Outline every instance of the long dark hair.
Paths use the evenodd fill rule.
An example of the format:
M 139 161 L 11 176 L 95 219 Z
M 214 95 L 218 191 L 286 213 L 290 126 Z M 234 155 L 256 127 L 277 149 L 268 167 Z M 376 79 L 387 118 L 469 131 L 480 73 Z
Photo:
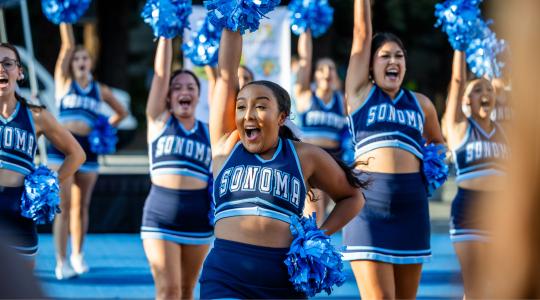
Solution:
M 8 49 L 12 51 L 15 55 L 16 59 L 16 63 L 18 67 L 21 67 L 21 58 L 19 53 L 16 47 L 10 43 L 2 42 L 1 44 L 0 42 L 0 47 L 3 47 Z M 31 108 L 37 108 L 42 109 L 46 107 L 42 105 L 35 105 L 30 103 L 15 91 L 15 96 L 16 100 L 22 104 L 23 106 Z
M 287 118 L 290 114 L 291 106 L 291 99 L 287 91 L 282 87 L 280 85 L 270 81 L 264 80 L 248 82 L 242 89 L 250 85 L 261 85 L 270 89 L 277 100 L 279 111 L 285 113 Z M 331 155 L 345 173 L 348 183 L 352 186 L 358 188 L 365 188 L 369 182 L 360 180 L 358 176 L 360 172 L 352 167 L 355 166 L 349 166 L 338 157 Z M 300 140 L 287 125 L 281 125 L 279 131 L 279 138 L 289 139 L 295 141 L 300 141 Z M 311 189 L 308 193 L 311 201 L 317 201 L 312 192 Z

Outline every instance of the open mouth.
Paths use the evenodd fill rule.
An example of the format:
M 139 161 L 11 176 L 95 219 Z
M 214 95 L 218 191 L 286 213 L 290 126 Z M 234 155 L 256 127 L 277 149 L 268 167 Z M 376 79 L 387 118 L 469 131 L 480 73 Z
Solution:
M 385 72 L 385 76 L 390 79 L 393 80 L 397 80 L 399 76 L 399 71 L 395 69 L 390 69 Z
M 8 85 L 9 81 L 8 78 L 0 78 L 0 86 L 4 87 Z
M 491 106 L 491 102 L 488 97 L 483 97 L 481 98 L 481 102 L 480 104 L 482 108 L 489 108 Z
M 191 104 L 191 100 L 185 99 L 181 99 L 179 102 L 180 106 L 183 108 L 188 108 Z
M 260 128 L 254 127 L 246 127 L 245 130 L 246 136 L 249 141 L 252 141 L 256 139 L 260 136 L 261 131 Z

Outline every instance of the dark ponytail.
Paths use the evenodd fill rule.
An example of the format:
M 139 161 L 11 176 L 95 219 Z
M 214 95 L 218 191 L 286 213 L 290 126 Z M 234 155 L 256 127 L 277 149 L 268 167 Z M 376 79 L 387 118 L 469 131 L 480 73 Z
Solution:
M 355 188 L 364 189 L 368 187 L 371 182 L 371 179 L 359 179 L 365 173 L 355 168 L 358 165 L 367 165 L 367 163 L 361 162 L 357 162 L 352 165 L 347 165 L 343 160 L 332 153 L 327 151 L 334 160 L 342 170 L 345 174 L 348 184 Z M 316 195 L 311 188 L 307 192 L 307 197 L 311 202 L 315 202 L 319 200 Z
M 15 92 L 15 97 L 18 102 L 24 107 L 27 107 L 31 109 L 44 109 L 47 107 L 44 105 L 37 105 L 29 103 L 28 101 L 21 96 Z
M 370 184 L 370 180 L 360 180 L 359 178 L 364 172 L 361 171 L 355 168 L 358 165 L 367 165 L 367 163 L 361 162 L 355 162 L 352 166 L 348 165 L 341 159 L 333 154 L 329 153 L 344 172 L 346 176 L 347 181 L 352 187 L 364 189 Z
M 300 140 L 294 133 L 287 125 L 281 125 L 279 131 L 279 137 L 286 139 L 287 139 L 300 142 Z

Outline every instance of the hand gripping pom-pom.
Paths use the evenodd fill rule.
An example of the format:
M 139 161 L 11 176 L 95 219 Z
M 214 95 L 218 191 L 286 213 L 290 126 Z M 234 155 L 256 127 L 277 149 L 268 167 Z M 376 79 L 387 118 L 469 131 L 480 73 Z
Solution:
M 265 15 L 273 10 L 280 2 L 280 0 L 205 0 L 204 4 L 208 12 L 207 16 L 212 24 L 219 30 L 226 28 L 232 31 L 243 34 L 247 31 L 253 32 L 259 29 L 260 21 Z
M 184 44 L 182 48 L 185 56 L 189 58 L 195 65 L 200 66 L 210 65 L 211 66 L 217 64 L 218 58 L 218 53 L 221 34 L 221 31 L 216 29 L 210 22 L 208 18 L 206 18 L 200 27 L 199 31 L 193 31 L 191 35 L 191 40 Z
M 446 157 L 446 150 L 443 144 L 435 144 L 431 143 L 423 147 L 423 173 L 428 185 L 428 195 L 431 196 L 431 194 L 447 180 L 448 176 L 448 166 L 445 161 Z
M 38 224 L 44 224 L 52 222 L 56 213 L 60 212 L 59 203 L 60 205 L 59 187 L 59 183 L 56 172 L 52 171 L 44 166 L 39 166 L 34 172 L 26 176 L 24 182 L 25 187 L 20 206 L 22 216 L 33 220 Z
M 184 29 L 189 27 L 189 22 L 188 18 L 192 11 L 192 7 L 191 0 L 147 0 L 142 12 L 141 15 L 145 23 L 149 24 L 153 31 L 154 37 L 162 37 L 170 39 L 182 34 Z
M 299 35 L 303 33 L 308 29 L 311 29 L 312 36 L 316 38 L 325 33 L 333 22 L 333 9 L 329 4 L 327 0 L 292 0 L 288 7 L 291 15 L 291 29 L 294 34 Z
M 90 4 L 91 0 L 42 0 L 42 9 L 45 16 L 52 22 L 56 24 L 59 24 L 63 22 L 68 23 L 73 23 L 77 22 L 82 15 L 86 12 Z
M 118 140 L 116 133 L 117 132 L 116 128 L 112 127 L 105 116 L 100 115 L 96 121 L 93 128 L 88 137 L 89 142 L 91 151 L 97 154 L 110 154 L 116 152 L 116 144 Z
M 344 282 L 342 255 L 332 245 L 329 237 L 321 230 L 317 228 L 315 214 L 309 218 L 292 216 L 290 228 L 293 236 L 293 240 L 285 262 L 287 266 L 290 279 L 296 290 L 303 292 L 308 296 L 312 297 L 323 290 L 330 294 L 334 286 L 341 286 Z

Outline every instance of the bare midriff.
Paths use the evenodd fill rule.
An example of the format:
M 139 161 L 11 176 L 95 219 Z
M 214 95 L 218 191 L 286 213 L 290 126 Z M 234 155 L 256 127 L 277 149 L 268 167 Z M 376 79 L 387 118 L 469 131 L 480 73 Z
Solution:
M 25 176 L 23 174 L 13 171 L 5 169 L 0 169 L 0 186 L 9 187 L 18 187 L 23 185 Z
M 67 121 L 62 123 L 63 127 L 69 130 L 71 133 L 76 134 L 82 136 L 87 136 L 90 132 L 92 129 L 88 124 L 82 121 Z
M 506 185 L 507 177 L 498 175 L 492 175 L 488 176 L 484 176 L 477 178 L 469 179 L 458 182 L 458 187 L 465 189 L 477 191 L 485 191 L 489 192 L 496 191 L 501 191 L 502 187 Z
M 356 159 L 357 164 L 356 168 L 367 172 L 403 174 L 404 173 L 414 173 L 419 172 L 421 164 L 420 159 L 408 151 L 397 148 L 388 148 L 381 148 L 375 149 L 362 155 Z M 367 163 L 365 165 L 361 163 Z
M 171 174 L 164 174 L 162 175 L 153 175 L 151 178 L 152 183 L 158 186 L 167 188 L 171 189 L 182 190 L 198 190 L 206 188 L 208 185 L 207 181 L 202 180 L 194 177 L 188 176 L 179 175 Z
M 222 239 L 248 244 L 266 247 L 279 248 L 289 248 L 293 239 L 290 230 L 290 224 L 279 220 L 266 217 L 256 216 L 236 216 L 221 219 L 216 222 L 214 232 L 216 237 Z
M 340 147 L 340 143 L 337 141 L 324 138 L 302 138 L 302 141 L 310 144 L 318 146 L 322 148 L 329 149 L 335 149 L 339 147 Z

